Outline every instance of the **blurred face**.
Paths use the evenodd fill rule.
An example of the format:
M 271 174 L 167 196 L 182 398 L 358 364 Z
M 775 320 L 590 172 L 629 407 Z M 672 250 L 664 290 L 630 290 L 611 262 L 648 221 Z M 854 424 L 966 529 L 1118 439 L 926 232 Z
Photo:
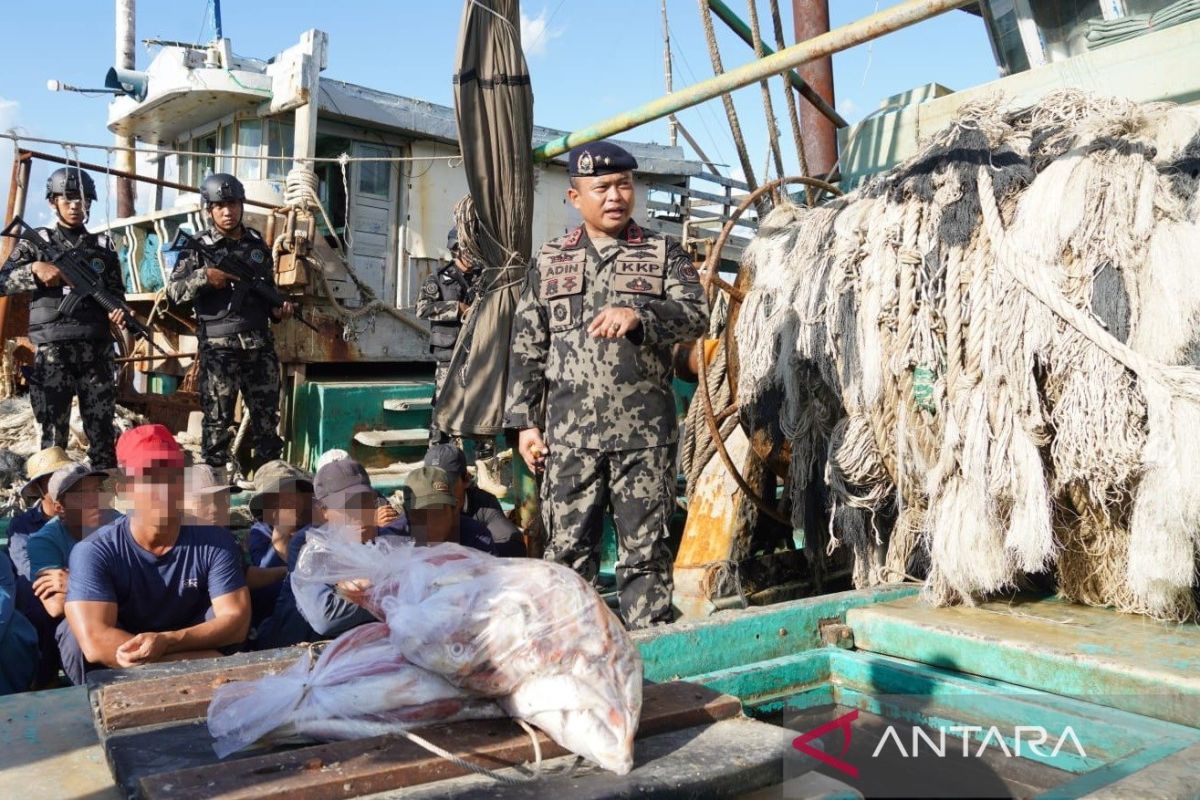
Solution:
M 377 532 L 376 519 L 377 498 L 374 492 L 361 492 L 348 496 L 343 507 L 326 506 L 322 510 L 325 524 L 365 543 L 374 540 Z
M 221 233 L 230 233 L 235 231 L 241 224 L 244 206 L 242 201 L 229 201 L 225 202 L 213 203 L 209 205 L 209 212 L 214 225 Z
M 264 500 L 263 511 L 264 522 L 273 527 L 286 531 L 295 531 L 311 523 L 312 515 L 312 493 L 298 491 L 293 489 L 270 495 Z
M 59 503 L 59 512 L 70 531 L 88 533 L 101 526 L 102 509 L 109 505 L 107 493 L 103 490 L 103 479 L 99 477 L 87 477 L 80 481 L 64 495 Z
M 610 236 L 615 236 L 621 232 L 633 214 L 635 203 L 635 198 L 632 171 L 595 177 L 575 177 L 568 192 L 568 198 L 590 228 L 601 231 Z
M 185 493 L 185 506 L 188 516 L 198 524 L 229 528 L 230 519 L 230 505 L 231 501 L 230 492 L 226 490 L 217 492 L 203 493 Z
M 132 507 L 132 512 L 145 523 L 157 527 L 179 526 L 184 516 L 184 471 L 182 467 L 164 467 L 151 467 L 144 475 L 127 478 L 122 491 Z
M 418 544 L 432 545 L 455 540 L 455 532 L 454 521 L 458 512 L 453 506 L 442 505 L 429 508 L 412 510 L 407 512 L 412 534 Z
M 78 195 L 60 195 L 53 196 L 50 200 L 50 204 L 63 224 L 69 227 L 79 227 L 85 222 L 90 204 Z

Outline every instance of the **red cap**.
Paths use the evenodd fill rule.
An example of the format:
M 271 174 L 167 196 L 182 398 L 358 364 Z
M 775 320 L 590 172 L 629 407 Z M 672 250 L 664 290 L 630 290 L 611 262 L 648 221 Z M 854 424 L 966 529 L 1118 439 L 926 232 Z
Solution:
M 116 446 L 117 461 L 127 476 L 136 477 L 143 475 L 149 469 L 155 467 L 176 467 L 181 468 L 185 465 L 183 451 L 169 430 L 160 423 L 136 427 L 125 432 L 120 437 Z

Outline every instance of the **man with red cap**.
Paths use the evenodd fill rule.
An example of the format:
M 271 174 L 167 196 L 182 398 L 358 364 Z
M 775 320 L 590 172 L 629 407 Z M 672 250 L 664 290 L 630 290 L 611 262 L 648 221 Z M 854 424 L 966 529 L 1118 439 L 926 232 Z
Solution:
M 148 424 L 125 432 L 117 443 L 116 456 L 124 477 L 118 490 L 132 509 L 127 516 L 101 529 L 74 547 L 70 555 L 70 578 L 65 611 L 71 635 L 60 641 L 64 670 L 75 684 L 81 682 L 90 666 L 129 667 L 160 661 L 214 656 L 245 639 L 250 622 L 250 606 L 239 553 L 227 530 L 183 523 L 184 460 L 182 451 L 166 427 Z

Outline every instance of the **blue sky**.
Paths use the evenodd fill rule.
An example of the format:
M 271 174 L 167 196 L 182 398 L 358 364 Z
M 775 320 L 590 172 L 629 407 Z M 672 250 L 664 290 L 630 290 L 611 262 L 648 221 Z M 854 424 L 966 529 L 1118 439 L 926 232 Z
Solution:
M 224 30 L 238 54 L 266 58 L 293 44 L 302 30 L 315 26 L 330 34 L 330 63 L 326 76 L 448 105 L 452 103 L 451 79 L 462 4 L 452 0 L 225 0 L 222 11 Z M 535 94 L 536 123 L 566 129 L 578 128 L 662 95 L 663 69 L 659 0 L 525 0 L 526 46 Z M 60 0 L 23 5 L 21 33 L 7 35 L 0 56 L 0 131 L 14 128 L 28 135 L 100 143 L 112 141 L 105 125 L 106 99 L 46 90 L 48 78 L 79 86 L 99 86 L 113 58 L 113 3 L 107 0 Z M 836 106 L 851 121 L 861 118 L 887 97 L 930 81 L 961 89 L 994 79 L 996 71 L 981 20 L 963 12 L 952 12 L 834 57 Z M 195 40 L 201 33 L 206 0 L 141 0 L 138 4 L 138 67 L 144 67 L 153 56 L 141 38 Z M 712 75 L 696 0 L 668 0 L 676 89 Z M 737 159 L 719 99 L 682 113 L 680 118 L 716 162 L 732 165 Z M 766 134 L 758 85 L 736 92 L 735 99 L 757 172 L 765 162 Z M 831 0 L 833 25 L 846 24 L 896 0 Z M 751 61 L 751 50 L 716 23 L 726 69 Z M 655 122 L 623 135 L 632 139 L 666 142 L 666 122 Z M 0 142 L 0 197 L 7 198 L 11 145 Z M 759 0 L 759 13 L 770 42 L 769 2 Z M 786 33 L 791 36 L 790 2 L 781 0 Z M 779 81 L 774 84 L 777 115 L 785 113 Z M 746 0 L 727 0 L 732 9 L 745 16 Z M 48 170 L 39 167 L 33 176 L 37 187 Z M 89 152 L 85 159 L 103 160 L 103 154 Z M 793 150 L 785 133 L 784 153 Z

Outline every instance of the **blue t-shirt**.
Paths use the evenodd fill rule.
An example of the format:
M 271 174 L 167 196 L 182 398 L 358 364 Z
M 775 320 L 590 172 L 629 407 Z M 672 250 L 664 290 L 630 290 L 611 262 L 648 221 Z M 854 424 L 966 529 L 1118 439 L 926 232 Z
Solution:
M 29 538 L 46 524 L 50 519 L 43 509 L 41 499 L 32 506 L 14 517 L 10 522 L 8 533 L 8 552 L 18 576 L 27 582 L 31 580 L 30 561 L 27 549 Z
M 114 602 L 118 607 L 118 626 L 131 633 L 177 630 L 203 622 L 213 599 L 245 587 L 240 553 L 228 530 L 211 526 L 182 525 L 176 545 L 162 556 L 156 556 L 138 545 L 132 537 L 129 517 L 122 518 L 87 537 L 72 550 L 69 561 L 71 577 L 69 583 L 67 601 Z
M 247 539 L 247 548 L 249 552 L 251 566 L 264 568 L 287 567 L 286 563 L 273 546 L 271 527 L 263 522 L 256 522 L 252 527 Z M 273 612 L 277 604 L 281 588 L 286 581 L 286 577 L 282 580 L 250 591 L 252 613 L 251 620 L 252 627 L 257 629 Z
M 50 569 L 67 569 L 69 565 L 69 556 L 77 541 L 67 529 L 60 517 L 54 517 L 29 539 L 27 546 L 31 577 L 36 578 L 40 572 Z M 104 526 L 113 522 L 120 516 L 115 510 L 106 509 L 101 512 Z
M 30 575 L 35 578 L 41 571 L 51 569 L 67 569 L 69 562 L 69 555 L 76 542 L 60 518 L 56 517 L 48 522 L 28 540 L 28 550 L 30 565 Z

